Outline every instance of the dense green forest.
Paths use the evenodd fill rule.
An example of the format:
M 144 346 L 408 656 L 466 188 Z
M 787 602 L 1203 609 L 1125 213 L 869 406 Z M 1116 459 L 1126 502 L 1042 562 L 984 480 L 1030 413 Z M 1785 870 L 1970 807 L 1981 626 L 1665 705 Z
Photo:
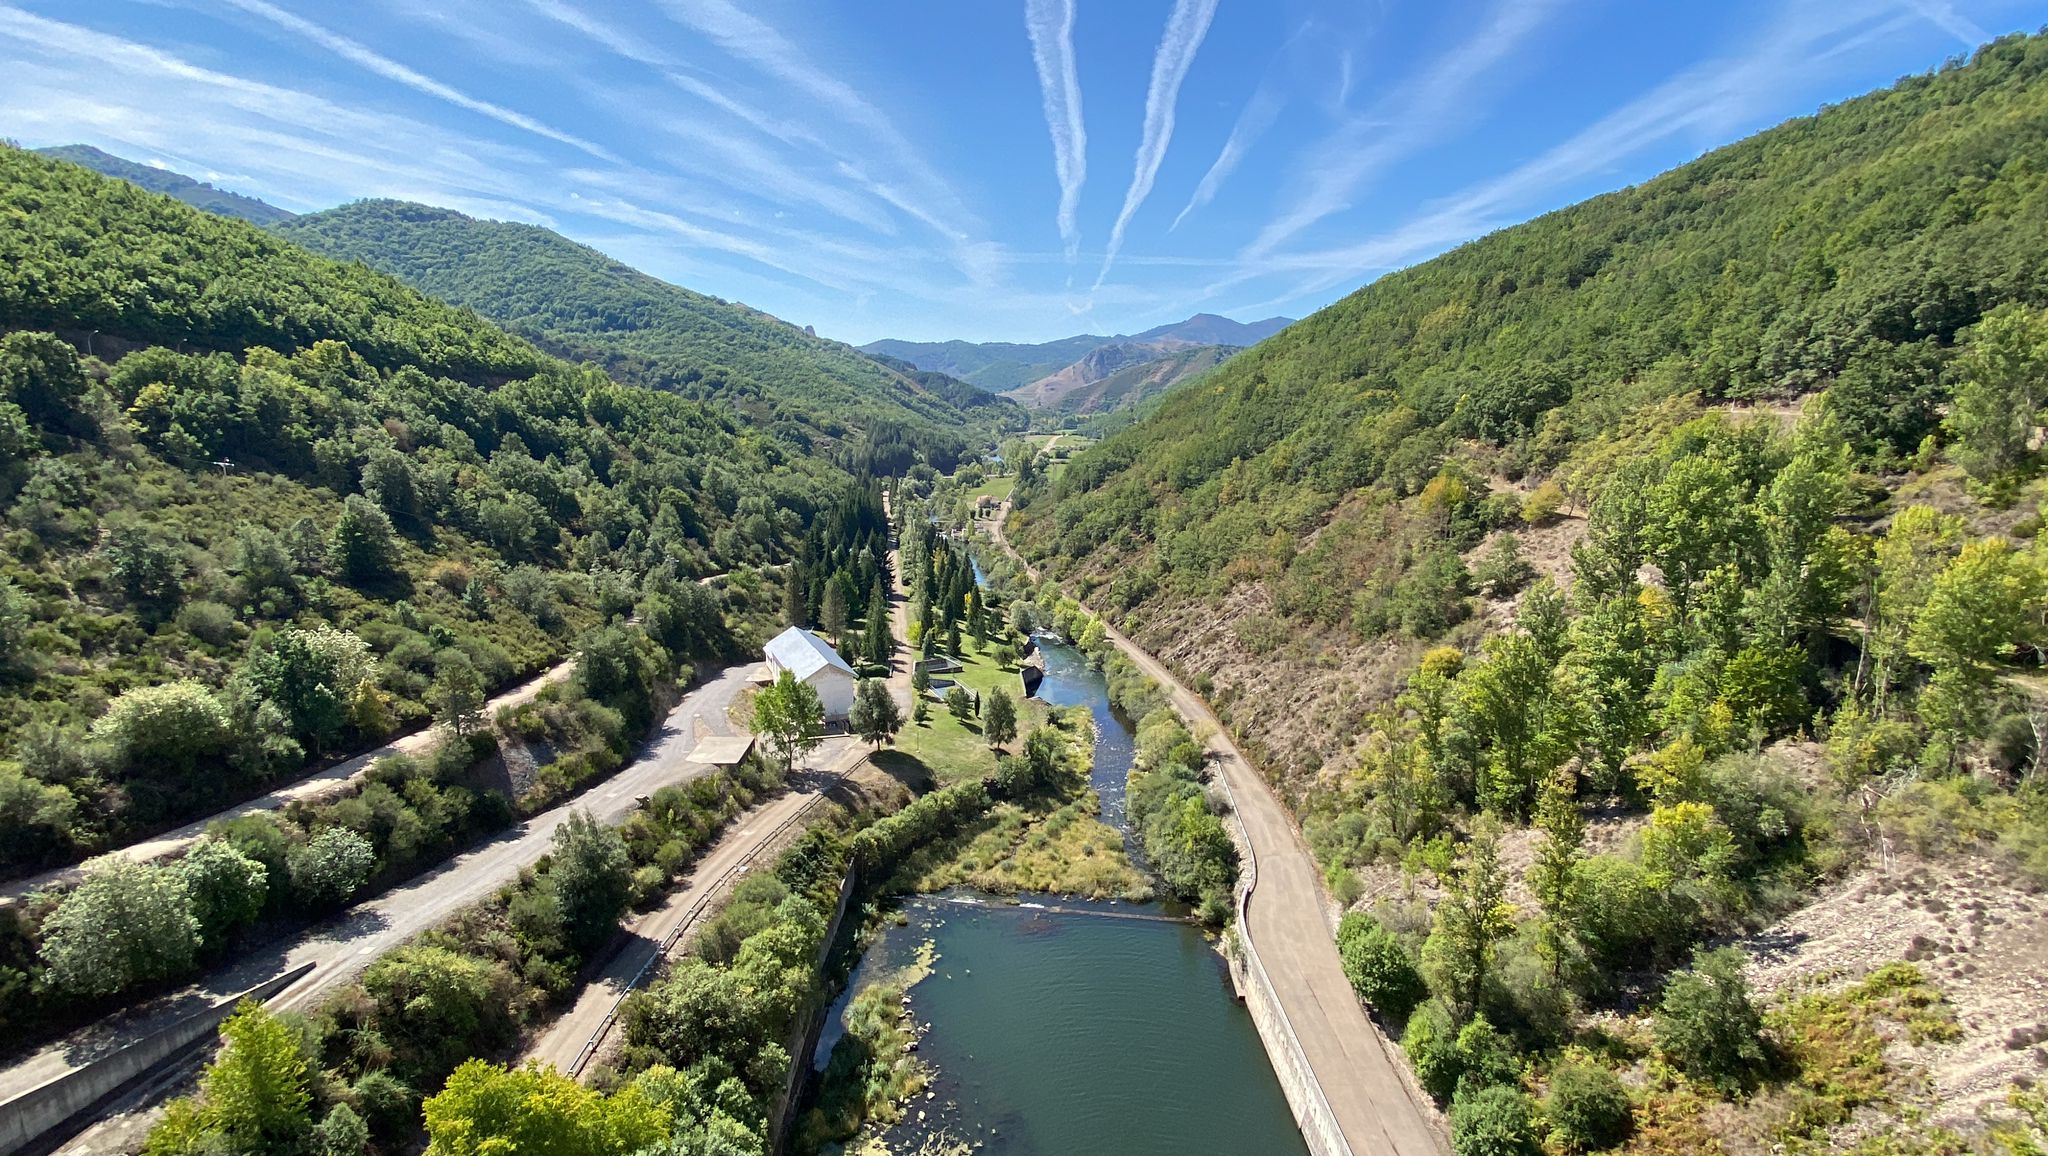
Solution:
M 814 515 L 855 489 L 846 473 L 713 407 L 562 363 L 468 314 L 364 269 L 313 256 L 253 228 L 28 152 L 0 150 L 0 325 L 15 330 L 0 341 L 0 515 L 7 545 L 0 567 L 0 744 L 4 865 L 9 872 L 78 858 L 249 794 L 323 756 L 356 750 L 444 711 L 453 687 L 497 688 L 565 656 L 598 625 L 640 609 L 635 635 L 661 645 L 676 662 L 715 656 L 741 644 L 725 624 L 769 626 L 782 609 L 776 592 L 743 575 L 802 554 Z M 715 598 L 691 579 L 740 570 Z
M 1882 1039 L 1953 1040 L 1961 1030 L 1923 971 L 1906 963 L 1770 1006 L 1749 991 L 1741 953 L 1705 949 L 1766 927 L 1871 853 L 2037 886 L 2048 879 L 2048 786 L 2037 773 L 2048 555 L 2041 544 L 2048 322 L 2048 38 L 2010 37 L 1953 66 L 1771 130 L 1646 183 L 1495 234 L 1372 285 L 1239 357 L 1055 472 L 1023 482 L 1013 536 L 1075 589 L 1170 655 L 1185 625 L 1225 617 L 1231 642 L 1188 655 L 1187 671 L 1292 798 L 1337 899 L 1357 903 L 1366 877 L 1383 889 L 1347 915 L 1339 946 L 1351 979 L 1448 1114 L 1459 1153 L 1559 1150 L 1714 1151 L 1742 1144 L 1811 1145 L 1897 1087 Z M 1274 666 L 1355 670 L 1332 760 L 1270 737 L 1292 720 Z M 1881 1124 L 1867 1151 L 2026 1150 L 1916 1126 L 1910 1117 Z M 1522 546 L 1539 536 L 1552 552 L 1544 575 Z M 2016 1087 L 2012 1105 L 2041 1118 L 2040 1099 Z
M 822 340 L 766 314 L 659 281 L 541 227 L 478 220 L 447 210 L 395 201 L 363 201 L 280 224 L 279 233 L 318 252 L 392 273 L 426 293 L 478 310 L 562 356 L 604 367 L 619 379 L 726 405 L 752 423 L 798 443 L 822 442 L 850 466 L 897 474 L 921 457 L 942 470 L 979 445 L 985 432 L 1022 426 L 1023 414 L 1013 403 L 969 389 L 929 387 L 838 343 Z
M 1461 438 L 1499 446 L 1501 467 L 1514 476 L 1556 469 L 1580 443 L 1665 398 L 1739 399 L 1789 396 L 1836 383 L 1848 433 L 1862 451 L 1896 463 L 1932 431 L 1937 390 L 1958 334 L 2002 301 L 2048 302 L 2048 46 L 2038 39 L 2007 39 L 1984 49 L 1975 60 L 1777 127 L 1645 183 L 1514 227 L 1379 281 L 1239 356 L 1145 422 L 1085 455 L 1030 512 L 1028 541 L 1076 561 L 1107 544 L 1128 591 L 1157 583 L 1185 593 L 1213 593 L 1226 585 L 1232 560 L 1264 551 L 1272 532 L 1300 536 L 1358 488 L 1378 484 L 1404 496 L 1422 489 Z M 1126 568 L 1126 549 L 1144 544 L 1150 565 Z M 1585 469 L 1581 493 L 1601 475 Z

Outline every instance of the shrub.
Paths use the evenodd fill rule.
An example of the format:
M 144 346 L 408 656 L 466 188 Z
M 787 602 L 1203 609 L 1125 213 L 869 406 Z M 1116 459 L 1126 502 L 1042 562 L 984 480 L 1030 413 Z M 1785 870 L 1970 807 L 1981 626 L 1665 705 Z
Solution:
M 195 681 L 182 680 L 125 691 L 91 726 L 91 738 L 104 746 L 109 764 L 117 774 L 147 772 L 160 777 L 166 772 L 181 774 L 225 750 L 230 736 L 228 712 L 205 686 Z
M 221 646 L 233 640 L 236 632 L 236 619 L 233 610 L 218 602 L 201 600 L 189 603 L 180 610 L 176 620 L 178 627 L 210 646 Z
M 44 922 L 42 951 L 53 985 L 84 997 L 110 995 L 143 983 L 175 977 L 189 971 L 197 949 L 199 928 L 183 879 L 171 868 L 138 863 L 120 856 L 106 856 L 87 863 L 84 877 Z
M 1564 505 L 1565 493 L 1555 480 L 1546 480 L 1535 489 L 1522 504 L 1520 516 L 1524 522 L 1532 526 L 1542 526 L 1553 520 Z
M 1612 1071 L 1586 1060 L 1567 1060 L 1553 1069 L 1544 1109 L 1554 1136 L 1571 1152 L 1590 1152 L 1610 1148 L 1627 1136 L 1631 1125 L 1631 1104 L 1626 1088 Z
M 1459 1030 L 1456 1042 L 1461 1071 L 1456 1085 L 1460 1094 L 1494 1085 L 1512 1085 L 1519 1081 L 1520 1062 L 1513 1042 L 1483 1015 L 1476 1015 Z
M 1514 1087 L 1494 1085 L 1470 1092 L 1460 1093 L 1450 1110 L 1453 1150 L 1456 1156 L 1532 1156 L 1539 1151 L 1528 1098 Z
M 1685 1074 L 1731 1092 L 1750 1085 L 1769 1059 L 1762 1036 L 1762 1017 L 1751 1001 L 1742 970 L 1744 958 L 1739 949 L 1725 948 L 1715 951 L 1695 951 L 1691 970 L 1675 974 L 1668 982 L 1653 1020 L 1658 1048 Z
M 1425 1003 L 1410 1016 L 1401 1043 L 1418 1081 L 1427 1092 L 1440 1103 L 1448 1102 L 1456 1090 L 1463 1071 L 1463 1064 L 1457 1041 L 1457 1027 L 1449 1010 L 1442 1001 L 1433 999 Z
M 1402 1024 L 1427 992 L 1422 977 L 1400 941 L 1373 917 L 1357 912 L 1344 915 L 1336 935 L 1344 971 L 1360 998 L 1391 1023 Z
M 328 827 L 316 834 L 308 843 L 292 849 L 288 857 L 288 870 L 294 895 L 309 909 L 322 910 L 338 907 L 349 899 L 368 879 L 375 866 L 376 856 L 369 840 L 357 832 L 338 827 Z
M 203 941 L 207 946 L 216 946 L 235 930 L 254 921 L 263 909 L 268 891 L 268 873 L 264 865 L 249 857 L 224 838 L 208 837 L 197 842 L 176 866 L 188 893 Z
M 335 1105 L 314 1129 L 313 1146 L 319 1156 L 359 1156 L 368 1149 L 370 1133 L 367 1125 L 360 1115 L 346 1103 Z
M 371 1136 L 381 1143 L 388 1144 L 409 1135 L 417 1122 L 418 1096 L 409 1086 L 388 1072 L 379 1070 L 366 1073 L 353 1085 L 352 1094 L 358 1111 L 369 1128 Z
M 409 946 L 386 955 L 365 972 L 361 985 L 375 1002 L 378 1025 L 393 1049 L 393 1073 L 409 1080 L 431 1085 L 467 1057 L 507 1045 L 517 1032 L 517 981 L 503 965 L 435 946 Z

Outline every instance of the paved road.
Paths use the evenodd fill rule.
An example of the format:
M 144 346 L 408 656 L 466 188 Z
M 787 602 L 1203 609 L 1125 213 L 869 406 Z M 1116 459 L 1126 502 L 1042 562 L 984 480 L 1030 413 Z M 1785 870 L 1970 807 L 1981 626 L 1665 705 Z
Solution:
M 717 900 L 813 803 L 865 760 L 869 749 L 855 737 L 833 737 L 807 760 L 812 770 L 791 783 L 791 789 L 736 820 L 692 867 L 688 880 L 661 906 L 640 917 L 630 928 L 629 940 L 584 989 L 573 1007 L 553 1023 L 528 1050 L 526 1058 L 545 1062 L 579 1077 L 586 1055 L 601 1054 L 612 1026 L 609 1017 L 635 981 L 641 979 L 655 961 L 686 942 L 691 925 L 714 909 Z M 907 641 L 908 599 L 901 586 L 900 559 L 893 542 L 888 562 L 898 584 L 891 594 L 892 628 L 899 643 Z M 909 680 L 912 657 L 904 646 L 893 659 L 889 685 L 908 721 L 912 693 Z
M 443 739 L 445 728 L 434 726 L 403 736 L 373 750 L 321 770 L 257 798 L 111 852 L 142 863 L 180 854 L 201 836 L 212 823 L 280 809 L 293 802 L 313 800 L 339 792 L 376 761 L 393 754 L 421 755 Z M 544 687 L 567 678 L 575 669 L 573 657 L 490 700 L 484 709 L 487 719 L 501 706 L 516 706 L 532 700 Z M 50 888 L 74 884 L 82 876 L 80 865 L 72 865 L 0 886 L 0 903 Z
M 354 976 L 377 957 L 494 891 L 549 849 L 554 830 L 572 811 L 586 809 L 603 822 L 617 824 L 635 808 L 637 798 L 667 785 L 708 773 L 711 768 L 685 761 L 701 735 L 730 733 L 727 712 L 755 664 L 733 666 L 686 694 L 634 762 L 574 800 L 536 816 L 413 881 L 360 904 L 288 942 L 270 945 L 208 976 L 187 990 L 99 1023 L 0 1072 L 0 1104 L 80 1064 L 145 1035 L 200 1008 L 308 961 L 316 964 L 314 971 L 271 1002 L 273 1008 L 305 1007 Z M 62 1150 L 67 1152 L 116 1151 L 95 1137 L 96 1127 Z
M 1212 732 L 1207 745 L 1215 767 L 1226 781 L 1257 862 L 1257 877 L 1240 934 L 1252 942 L 1268 971 L 1282 1009 L 1354 1156 L 1436 1156 L 1447 1149 L 1443 1139 L 1407 1082 L 1390 1044 L 1366 1015 L 1344 974 L 1324 912 L 1319 871 L 1289 812 L 1238 749 L 1204 700 L 1182 684 L 1164 664 L 1105 622 L 1108 638 L 1167 691 L 1175 707 L 1192 724 Z M 989 525 L 995 540 L 1036 578 L 1036 573 L 1009 544 L 1002 525 L 1010 510 L 1007 501 Z

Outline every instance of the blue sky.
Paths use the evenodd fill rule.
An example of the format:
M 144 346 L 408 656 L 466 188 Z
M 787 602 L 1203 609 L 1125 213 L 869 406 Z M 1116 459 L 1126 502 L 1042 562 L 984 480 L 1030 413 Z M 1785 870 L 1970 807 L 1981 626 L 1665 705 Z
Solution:
M 32 146 L 83 141 L 306 212 L 364 196 L 397 197 L 549 226 L 654 274 L 856 342 L 882 337 L 1042 340 L 1077 332 L 1130 332 L 1207 310 L 1241 318 L 1307 314 L 1373 279 L 1493 229 L 1649 176 L 1765 126 L 1935 66 L 1991 36 L 2048 24 L 2048 0 L 856 0 L 438 0 L 0 0 L 0 134 Z

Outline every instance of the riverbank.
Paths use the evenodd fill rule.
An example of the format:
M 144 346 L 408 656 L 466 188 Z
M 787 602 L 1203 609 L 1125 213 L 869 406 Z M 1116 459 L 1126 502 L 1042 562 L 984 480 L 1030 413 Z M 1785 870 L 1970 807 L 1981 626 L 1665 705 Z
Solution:
M 930 894 L 962 887 L 1001 896 L 1034 893 L 1144 902 L 1155 896 L 1148 878 L 1126 855 L 1123 833 L 1100 820 L 1101 800 L 1089 785 L 1096 741 L 1095 723 L 1085 708 L 1047 710 L 1046 730 L 1057 738 L 1059 772 L 1050 787 L 1018 799 L 997 802 L 987 813 L 946 840 L 937 841 L 909 858 L 884 888 L 898 894 Z
M 1075 869 L 1092 861 L 1118 863 L 1149 890 L 1149 880 L 1125 851 L 1124 830 L 1103 819 L 1105 795 L 1119 820 L 1136 736 L 1109 708 L 1106 682 L 1072 647 L 1044 640 L 1049 726 L 1077 748 L 1064 768 L 1069 786 L 1053 803 L 1021 808 L 1031 821 L 1015 827 L 1000 816 L 1005 803 L 904 871 L 901 888 L 954 887 L 941 895 L 909 894 L 874 935 L 848 982 L 851 997 L 834 1011 L 843 1033 L 867 1035 L 860 1054 L 883 1055 L 890 1039 L 906 1045 L 899 1058 L 923 1072 L 924 1090 L 883 1110 L 833 1152 L 865 1156 L 971 1150 L 982 1154 L 1083 1151 L 1130 1153 L 1254 1152 L 1306 1156 L 1250 1017 L 1230 996 L 1227 970 L 1213 940 L 1188 921 L 1154 904 L 1059 898 L 1084 893 Z M 826 1073 L 818 1104 L 833 1105 L 844 1136 L 847 1100 L 887 1089 L 884 1068 L 839 1058 L 829 1044 L 811 1058 Z M 886 1007 L 905 962 L 927 952 L 932 974 L 893 997 L 917 1033 L 908 1041 L 877 1028 L 863 1008 Z M 1013 880 L 1039 866 L 1035 854 L 1068 885 L 1047 896 L 1017 889 Z
M 1284 806 L 1235 745 L 1206 703 L 1155 657 L 1105 622 L 1105 638 L 1166 690 L 1171 704 L 1204 738 L 1204 746 L 1242 824 L 1250 858 L 1237 903 L 1237 934 L 1267 982 L 1246 984 L 1245 998 L 1259 1001 L 1260 1039 L 1286 1082 L 1289 1104 L 1318 1156 L 1362 1156 L 1385 1153 L 1437 1156 L 1449 1149 L 1440 1126 L 1388 1041 L 1365 1013 L 1342 970 L 1316 864 Z M 1001 526 L 1009 511 L 1006 503 L 986 525 L 992 539 L 1036 583 L 1041 577 L 1010 545 Z

